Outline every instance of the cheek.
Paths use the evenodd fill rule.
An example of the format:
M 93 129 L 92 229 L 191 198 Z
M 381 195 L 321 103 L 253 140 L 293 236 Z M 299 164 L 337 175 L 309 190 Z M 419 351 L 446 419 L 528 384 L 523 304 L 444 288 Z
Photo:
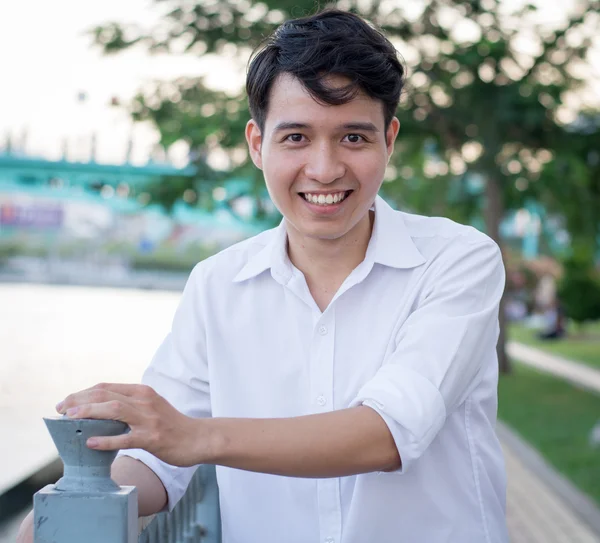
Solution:
M 295 157 L 289 156 L 277 156 L 271 155 L 265 162 L 265 166 L 263 172 L 267 185 L 271 187 L 271 190 L 280 195 L 280 197 L 290 189 L 301 171 L 301 167 Z
M 296 178 L 288 164 L 283 161 L 274 161 L 270 160 L 267 167 L 263 169 L 263 174 L 268 192 L 273 202 L 279 210 L 281 212 L 289 207 L 292 198 L 291 189 Z
M 387 154 L 382 154 L 378 153 L 375 155 L 359 157 L 357 161 L 356 159 L 353 164 L 353 171 L 362 184 L 372 186 L 379 185 L 384 177 L 387 165 Z

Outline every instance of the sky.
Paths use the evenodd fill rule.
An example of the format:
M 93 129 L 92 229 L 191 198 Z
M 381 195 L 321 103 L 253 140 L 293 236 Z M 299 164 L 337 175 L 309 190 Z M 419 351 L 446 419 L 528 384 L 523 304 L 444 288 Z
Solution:
M 4 144 L 6 134 L 10 132 L 14 147 L 21 148 L 28 154 L 54 159 L 60 158 L 65 137 L 69 145 L 69 160 L 88 160 L 92 133 L 97 135 L 96 157 L 99 162 L 119 164 L 124 161 L 128 139 L 132 133 L 134 141 L 132 161 L 140 164 L 146 162 L 158 139 L 158 133 L 148 124 L 133 124 L 125 111 L 108 105 L 114 96 L 126 104 L 147 81 L 173 79 L 182 75 L 205 75 L 208 84 L 227 89 L 243 83 L 244 71 L 236 68 L 225 59 L 165 56 L 151 56 L 140 47 L 112 56 L 104 56 L 99 48 L 92 47 L 92 38 L 86 35 L 86 30 L 109 21 L 149 26 L 161 16 L 150 0 L 4 0 L 0 5 L 0 147 Z M 539 16 L 549 23 L 558 16 L 553 2 L 539 2 L 541 9 Z M 186 148 L 175 146 L 169 158 L 176 164 L 183 165 L 186 160 Z M 600 55 L 595 55 L 596 67 L 600 74 Z M 88 98 L 82 102 L 76 98 L 83 92 Z M 505 0 L 506 6 L 519 0 Z M 563 4 L 571 4 L 572 0 L 564 0 Z M 598 84 L 593 91 L 600 91 Z
M 159 136 L 150 125 L 133 125 L 126 112 L 109 105 L 112 97 L 118 97 L 122 104 L 127 102 L 145 82 L 157 79 L 171 79 L 181 75 L 207 75 L 207 82 L 231 87 L 243 77 L 221 60 L 166 56 L 151 56 L 141 49 L 110 56 L 103 55 L 99 48 L 94 48 L 90 37 L 85 35 L 86 30 L 108 21 L 149 25 L 158 18 L 158 13 L 149 0 L 26 0 L 0 2 L 0 146 L 4 145 L 6 134 L 10 132 L 14 147 L 24 146 L 26 153 L 53 159 L 60 158 L 64 138 L 68 138 L 70 159 L 85 160 L 90 156 L 91 132 L 97 132 L 97 161 L 107 163 L 123 163 L 129 136 L 133 133 L 134 144 L 132 159 L 133 163 L 145 163 Z M 183 163 L 186 154 L 175 150 L 172 158 L 175 163 Z M 82 91 L 88 98 L 81 103 L 77 98 Z

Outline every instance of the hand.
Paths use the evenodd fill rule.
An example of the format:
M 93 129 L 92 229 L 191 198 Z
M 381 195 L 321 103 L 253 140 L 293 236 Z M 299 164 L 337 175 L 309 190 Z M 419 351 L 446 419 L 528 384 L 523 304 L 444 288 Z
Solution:
M 31 510 L 22 522 L 20 526 L 19 531 L 17 535 L 16 543 L 33 543 L 33 528 L 34 514 Z
M 56 406 L 57 411 L 72 418 L 110 419 L 121 421 L 129 425 L 130 432 L 119 436 L 103 437 L 93 437 L 87 440 L 87 447 L 98 450 L 108 450 L 140 448 L 145 450 L 169 464 L 179 466 L 192 466 L 206 461 L 202 449 L 208 442 L 205 426 L 202 419 L 194 419 L 183 415 L 149 386 L 124 384 L 99 384 L 91 388 L 70 395 Z

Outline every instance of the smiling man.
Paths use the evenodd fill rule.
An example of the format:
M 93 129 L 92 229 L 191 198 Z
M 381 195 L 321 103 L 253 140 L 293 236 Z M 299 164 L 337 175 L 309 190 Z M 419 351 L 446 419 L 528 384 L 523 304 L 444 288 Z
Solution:
M 88 446 L 100 449 L 124 448 L 112 469 L 118 483 L 138 485 L 141 515 L 173 507 L 185 490 L 197 463 L 217 464 L 224 543 L 506 543 L 505 478 L 501 449 L 496 437 L 498 308 L 505 282 L 499 247 L 477 230 L 440 218 L 430 218 L 394 211 L 378 194 L 400 125 L 395 115 L 405 75 L 392 45 L 381 33 L 355 15 L 331 10 L 283 24 L 252 59 L 246 83 L 252 116 L 245 131 L 252 161 L 262 170 L 270 196 L 284 218 L 280 226 L 230 248 L 198 264 L 190 276 L 170 331 L 144 375 L 142 385 L 103 384 L 67 397 L 56 409 L 73 417 L 112 418 L 128 422 L 132 431 L 125 436 L 90 439 Z

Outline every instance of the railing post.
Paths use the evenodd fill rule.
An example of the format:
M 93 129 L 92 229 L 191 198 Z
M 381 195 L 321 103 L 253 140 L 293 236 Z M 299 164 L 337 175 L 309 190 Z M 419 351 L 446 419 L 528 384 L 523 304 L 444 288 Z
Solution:
M 198 468 L 198 472 L 195 477 L 201 476 L 200 481 L 202 481 L 202 499 L 196 504 L 196 518 L 202 534 L 202 543 L 221 543 L 221 524 L 220 517 L 219 498 L 215 466 L 211 465 L 203 465 Z
M 64 475 L 55 485 L 48 485 L 34 495 L 34 543 L 138 543 L 138 519 L 137 490 L 130 486 L 119 487 L 110 477 L 110 467 L 116 456 L 117 451 L 98 451 L 87 448 L 86 442 L 89 437 L 120 435 L 128 430 L 124 423 L 108 420 L 74 419 L 56 417 L 44 419 L 64 465 Z

